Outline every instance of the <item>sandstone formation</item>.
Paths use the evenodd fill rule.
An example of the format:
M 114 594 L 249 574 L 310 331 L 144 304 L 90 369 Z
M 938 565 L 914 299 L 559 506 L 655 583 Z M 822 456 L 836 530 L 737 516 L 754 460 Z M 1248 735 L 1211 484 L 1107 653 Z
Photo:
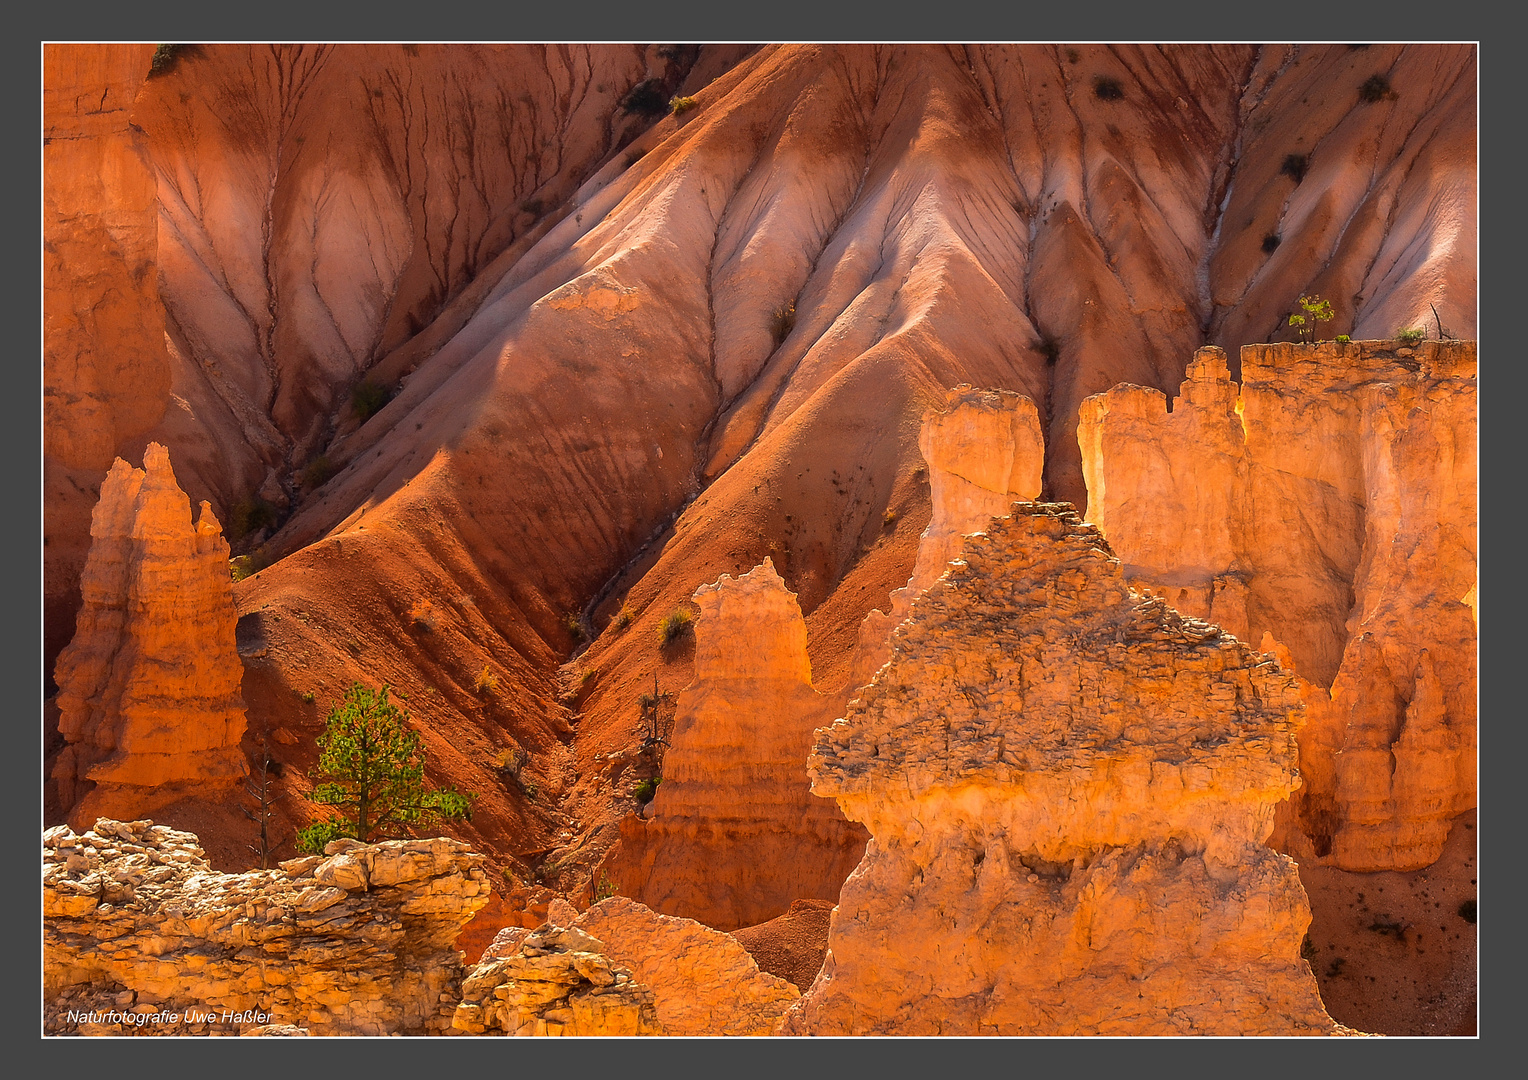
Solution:
M 804 768 L 814 729 L 826 720 L 823 697 L 812 686 L 806 627 L 795 598 L 767 557 L 761 565 L 735 579 L 728 574 L 693 594 L 701 612 L 695 626 L 695 679 L 678 698 L 671 744 L 663 759 L 664 777 L 645 815 L 622 820 L 620 846 L 605 868 L 618 891 L 663 914 L 683 916 L 723 930 L 754 924 L 783 913 L 797 897 L 832 898 L 863 852 L 864 832 L 844 819 L 834 802 L 812 795 Z
M 99 815 L 140 815 L 190 794 L 212 800 L 231 790 L 248 769 L 240 744 L 246 721 L 240 689 L 243 672 L 234 641 L 235 612 L 228 568 L 229 548 L 206 501 L 193 525 L 189 500 L 177 483 L 165 447 L 150 443 L 144 454 L 145 468 L 139 471 L 118 458 L 104 481 L 91 525 L 92 544 L 82 578 L 83 599 L 75 637 L 57 661 L 59 727 L 67 743 L 53 769 L 61 801 L 78 829 Z
M 787 1018 L 787 1034 L 1310 1034 L 1335 1032 L 1299 948 L 1311 915 L 1293 861 L 1265 847 L 1276 804 L 1294 788 L 1299 700 L 1293 676 L 1212 625 L 1180 616 L 1159 599 L 1132 592 L 1101 534 L 1062 504 L 1015 503 L 1011 514 L 970 539 L 946 576 L 922 595 L 894 635 L 892 659 L 841 720 L 820 732 L 809 765 L 816 792 L 829 795 L 873 833 L 865 859 L 843 887 L 823 974 Z
M 901 588 L 891 592 L 891 613 L 872 610 L 861 625 L 852 686 L 867 684 L 889 656 L 891 630 L 905 618 L 912 601 L 936 581 L 959 552 L 966 534 L 981 530 L 991 518 L 1005 515 L 1014 499 L 1032 500 L 1041 495 L 1044 443 L 1034 402 L 1008 390 L 975 390 L 965 383 L 947 392 L 943 408 L 924 415 L 918 444 L 927 472 L 932 507 L 930 520 L 921 537 L 911 579 Z
M 369 846 L 345 839 L 330 844 L 325 854 L 289 861 L 276 870 L 230 875 L 211 872 L 195 836 L 143 821 L 100 820 L 82 836 L 61 825 L 43 833 L 44 973 L 45 1031 L 62 1034 L 79 1028 L 68 1012 L 113 1009 L 140 1017 L 124 1025 L 145 1034 L 181 1034 L 285 1025 L 318 1034 L 441 1033 L 449 1028 L 463 969 L 451 941 L 489 895 L 481 858 L 451 839 L 388 841 Z
M 49 664 L 68 640 L 79 599 L 79 580 L 89 544 L 90 494 L 125 443 L 140 446 L 169 403 L 170 373 L 159 294 L 155 180 L 141 135 L 130 122 L 130 108 L 149 70 L 153 45 L 50 44 L 43 47 L 43 269 L 44 299 L 43 478 L 48 526 L 44 554 L 45 654 Z
M 634 979 L 653 992 L 657 1016 L 666 1034 L 692 1036 L 730 1035 L 748 1036 L 771 1035 L 786 1011 L 801 996 L 786 979 L 764 972 L 733 937 L 689 919 L 662 915 L 624 896 L 612 896 L 592 906 L 575 920 L 573 926 L 606 942 L 602 951 L 612 962 L 630 970 Z
M 452 1023 L 456 1029 L 474 1035 L 551 1036 L 646 1036 L 666 1034 L 654 1008 L 652 991 L 633 980 L 630 971 L 613 965 L 604 954 L 604 942 L 578 929 L 548 923 L 526 934 L 511 952 L 480 963 L 466 977 Z
M 1274 841 L 1286 851 L 1351 870 L 1415 870 L 1436 860 L 1454 817 L 1475 805 L 1476 366 L 1474 341 L 1423 342 L 1413 349 L 1388 341 L 1243 347 L 1239 393 L 1219 349 L 1201 349 L 1170 411 L 1158 390 L 1122 386 L 1084 402 L 1079 433 L 1090 494 L 1090 516 L 1108 537 L 1133 585 L 1158 591 L 1181 610 L 1212 620 L 1244 640 L 1281 645 L 1304 686 L 1308 720 L 1300 736 L 1302 785 L 1290 808 L 1298 827 L 1280 829 Z

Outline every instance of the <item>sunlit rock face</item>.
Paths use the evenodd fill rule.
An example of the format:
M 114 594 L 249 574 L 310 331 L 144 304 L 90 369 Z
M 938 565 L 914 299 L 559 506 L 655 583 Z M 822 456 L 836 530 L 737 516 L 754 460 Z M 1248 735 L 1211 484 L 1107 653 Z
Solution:
M 608 866 L 619 891 L 664 914 L 685 916 L 723 930 L 756 924 L 782 914 L 800 897 L 832 899 L 863 851 L 864 831 L 845 819 L 831 800 L 812 795 L 804 767 L 815 727 L 828 722 L 825 698 L 812 687 L 805 624 L 795 598 L 768 561 L 736 579 L 728 575 L 694 593 L 701 612 L 696 624 L 695 679 L 679 696 L 671 744 L 664 757 L 664 777 L 646 815 L 622 821 L 620 847 Z
M 235 647 L 235 612 L 228 564 L 229 548 L 207 502 L 193 524 L 189 500 L 177 484 L 165 447 L 151 443 L 144 453 L 145 469 L 137 470 L 118 458 L 105 480 L 92 519 L 92 544 L 82 577 L 83 601 L 74 638 L 56 663 L 60 729 L 67 743 L 53 767 L 61 804 L 79 829 L 103 815 L 132 819 L 188 795 L 214 800 L 232 788 L 248 771 L 239 743 L 247 722 L 240 688 L 244 670 Z
M 919 598 L 893 637 L 892 659 L 837 723 L 819 732 L 809 765 L 815 792 L 832 796 L 873 834 L 864 860 L 845 884 L 833 919 L 824 971 L 782 1029 L 791 1034 L 1281 1034 L 1334 1032 L 1299 948 L 1311 915 L 1292 860 L 1265 847 L 1277 804 L 1294 788 L 1300 696 L 1294 677 L 1221 630 L 1131 590 L 1107 543 L 1064 504 L 1015 503 L 1011 514 L 971 538 L 947 575 Z
M 1239 388 L 1218 349 L 1199 350 L 1169 414 L 1160 391 L 1122 386 L 1083 402 L 1079 433 L 1093 519 L 1119 554 L 1130 582 L 1251 642 L 1280 647 L 1304 687 L 1308 721 L 1300 736 L 1302 785 L 1274 839 L 1282 850 L 1351 870 L 1415 870 L 1436 860 L 1454 817 L 1475 805 L 1477 506 L 1475 342 L 1358 342 L 1243 347 Z

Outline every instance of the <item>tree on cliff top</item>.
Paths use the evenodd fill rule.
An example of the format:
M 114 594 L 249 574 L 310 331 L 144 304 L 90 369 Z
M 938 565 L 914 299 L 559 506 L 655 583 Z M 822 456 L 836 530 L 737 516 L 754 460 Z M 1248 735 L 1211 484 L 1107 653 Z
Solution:
M 343 703 L 330 711 L 325 731 L 317 739 L 321 754 L 314 776 L 322 781 L 308 797 L 313 802 L 338 808 L 339 816 L 313 823 L 297 833 L 296 846 L 303 851 L 320 854 L 330 841 L 347 836 L 368 843 L 417 826 L 470 818 L 470 796 L 451 790 L 429 790 L 424 783 L 425 757 L 418 734 L 409 728 L 407 714 L 389 702 L 389 686 L 383 685 L 377 693 L 357 682 L 350 688 Z

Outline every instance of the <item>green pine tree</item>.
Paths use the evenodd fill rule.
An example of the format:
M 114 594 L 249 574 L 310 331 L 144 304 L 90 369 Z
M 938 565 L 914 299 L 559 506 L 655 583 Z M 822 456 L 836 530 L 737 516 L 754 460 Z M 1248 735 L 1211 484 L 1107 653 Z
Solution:
M 407 714 L 389 702 L 389 687 L 385 685 L 376 693 L 359 683 L 354 683 L 342 704 L 330 711 L 325 732 L 316 739 L 321 752 L 314 778 L 322 780 L 308 797 L 313 802 L 338 808 L 339 816 L 313 823 L 297 833 L 297 849 L 318 854 L 333 840 L 347 836 L 367 843 L 423 825 L 470 818 L 470 794 L 426 788 L 424 778 L 425 757 L 418 734 L 409 728 Z

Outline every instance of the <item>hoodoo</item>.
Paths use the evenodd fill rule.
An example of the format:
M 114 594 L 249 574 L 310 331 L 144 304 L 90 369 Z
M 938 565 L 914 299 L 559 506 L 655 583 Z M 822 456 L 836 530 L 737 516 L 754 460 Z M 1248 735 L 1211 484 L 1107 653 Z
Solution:
M 1294 820 L 1275 837 L 1282 849 L 1353 871 L 1414 870 L 1437 860 L 1453 818 L 1475 806 L 1476 366 L 1475 342 L 1361 342 L 1243 347 L 1241 388 L 1231 381 L 1221 349 L 1200 349 L 1170 413 L 1162 392 L 1121 386 L 1083 402 L 1080 434 L 1090 513 L 1118 554 L 1133 586 L 1161 593 L 1180 610 L 1214 621 L 1246 641 L 1282 646 L 1306 688 L 1308 721 L 1300 737 L 1303 786 L 1290 806 Z
M 236 616 L 228 567 L 229 548 L 207 501 L 193 525 L 189 500 L 177 484 L 165 447 L 150 443 L 140 471 L 118 458 L 103 483 L 91 527 L 92 543 L 81 580 L 83 599 L 74 639 L 58 658 L 60 729 L 67 742 L 53 769 L 60 801 L 77 829 L 88 827 L 98 815 L 132 819 L 188 795 L 214 799 L 232 789 L 248 770 L 240 745 L 246 722 L 240 687 L 244 671 L 235 647 Z
M 837 723 L 819 732 L 809 766 L 815 793 L 832 796 L 873 834 L 864 861 L 844 885 L 823 974 L 786 1019 L 789 1034 L 1065 1035 L 1084 1034 L 1311 1034 L 1335 1032 L 1300 947 L 1311 913 L 1292 860 L 1265 847 L 1276 805 L 1294 788 L 1300 698 L 1294 677 L 1219 629 L 1132 591 L 1103 537 L 1064 504 L 1015 503 L 1011 514 L 971 538 L 945 577 L 923 594 L 893 637 L 892 659 Z
M 811 793 L 804 765 L 815 727 L 827 722 L 826 699 L 812 687 L 805 624 L 795 598 L 768 560 L 737 579 L 727 575 L 694 593 L 702 614 L 696 624 L 695 679 L 678 698 L 672 744 L 664 759 L 665 774 L 645 819 L 631 817 L 622 822 L 620 846 L 607 868 L 621 892 L 662 913 L 687 917 L 724 930 L 757 924 L 784 913 L 796 898 L 832 898 L 863 852 L 864 831 L 844 818 L 834 803 Z

